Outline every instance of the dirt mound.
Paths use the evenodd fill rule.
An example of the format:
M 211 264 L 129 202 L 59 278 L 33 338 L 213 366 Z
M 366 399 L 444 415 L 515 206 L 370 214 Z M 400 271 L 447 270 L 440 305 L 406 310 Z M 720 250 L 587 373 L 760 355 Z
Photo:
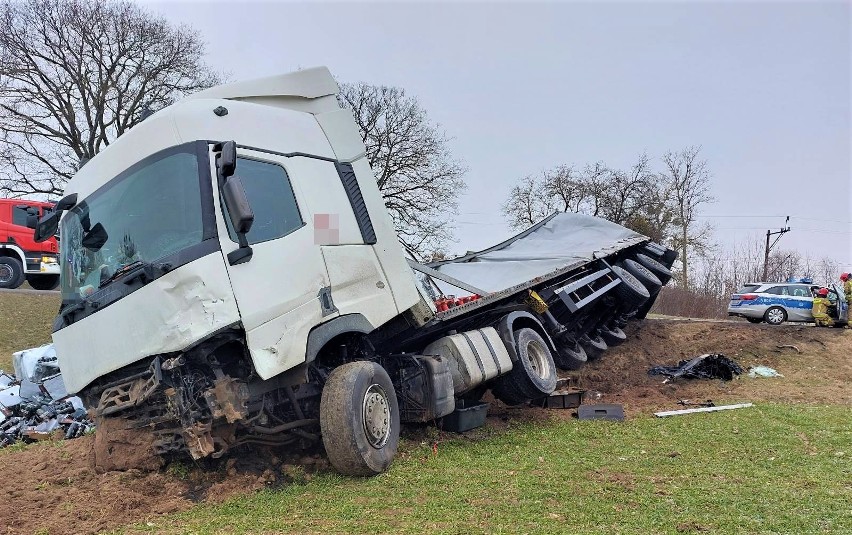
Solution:
M 852 348 L 852 331 L 800 325 L 754 325 L 744 322 L 669 320 L 657 319 L 628 325 L 628 340 L 620 346 L 608 350 L 600 360 L 589 364 L 579 371 L 569 373 L 578 387 L 600 393 L 600 402 L 623 403 L 628 414 L 650 413 L 658 410 L 682 408 L 677 405 L 678 400 L 703 401 L 771 401 L 805 403 L 852 404 L 852 391 L 847 387 L 852 379 L 852 363 L 848 357 Z M 735 360 L 744 368 L 762 365 L 774 368 L 785 377 L 772 379 L 741 376 L 732 381 L 680 379 L 664 383 L 664 377 L 647 375 L 653 365 L 670 365 L 705 353 L 721 353 Z
M 124 471 L 96 472 L 94 462 L 95 436 L 87 436 L 79 439 L 35 444 L 18 451 L 10 450 L 0 451 L 0 473 L 4 474 L 4 499 L 0 501 L 0 534 L 63 533 L 94 533 L 152 519 L 160 515 L 184 510 L 201 501 L 214 503 L 268 486 L 275 486 L 308 479 L 315 470 L 328 467 L 325 459 L 317 452 L 297 457 L 281 455 L 270 449 L 256 449 L 243 456 L 239 450 L 230 459 L 194 465 L 175 463 L 160 471 L 146 471 L 135 468 Z M 120 452 L 114 450 L 111 455 L 119 458 Z

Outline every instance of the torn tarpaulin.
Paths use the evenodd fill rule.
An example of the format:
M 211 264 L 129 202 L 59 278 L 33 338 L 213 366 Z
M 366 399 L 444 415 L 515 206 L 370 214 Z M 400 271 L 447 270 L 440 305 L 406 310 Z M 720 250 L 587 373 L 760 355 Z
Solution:
M 682 360 L 675 366 L 654 366 L 648 371 L 649 375 L 663 375 L 670 378 L 707 379 L 719 378 L 725 380 L 732 380 L 734 376 L 743 373 L 743 369 L 734 361 L 721 354 L 704 354 L 689 360 Z

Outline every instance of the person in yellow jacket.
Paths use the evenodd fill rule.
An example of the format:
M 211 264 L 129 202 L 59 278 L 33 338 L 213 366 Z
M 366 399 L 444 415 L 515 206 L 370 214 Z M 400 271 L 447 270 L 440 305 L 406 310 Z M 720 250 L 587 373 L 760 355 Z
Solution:
M 849 273 L 842 273 L 839 279 L 843 282 L 843 286 L 847 307 L 852 307 L 852 275 Z M 847 308 L 847 327 L 852 329 L 852 309 Z
M 832 326 L 833 322 L 828 313 L 828 307 L 830 303 L 828 296 L 828 288 L 821 288 L 817 291 L 813 301 L 812 308 L 812 312 L 815 322 L 818 327 L 825 326 Z

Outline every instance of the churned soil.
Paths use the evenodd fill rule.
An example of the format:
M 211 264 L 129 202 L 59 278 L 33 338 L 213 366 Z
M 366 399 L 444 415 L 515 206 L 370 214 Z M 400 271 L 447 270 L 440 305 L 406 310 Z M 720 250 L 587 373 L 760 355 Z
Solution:
M 161 515 L 185 510 L 200 502 L 217 502 L 262 488 L 309 480 L 316 471 L 329 469 L 321 450 L 293 453 L 268 448 L 236 449 L 228 458 L 197 463 L 174 463 L 165 466 L 147 455 L 150 437 L 127 430 L 115 429 L 108 443 L 90 436 L 68 441 L 51 441 L 0 451 L 0 472 L 3 476 L 4 499 L 0 500 L 0 534 L 64 533 L 94 533 L 152 520 Z M 679 408 L 678 400 L 726 402 L 757 401 L 852 405 L 852 361 L 852 331 L 792 325 L 774 326 L 729 322 L 651 319 L 629 325 L 627 342 L 610 350 L 578 372 L 565 372 L 575 387 L 587 390 L 587 403 L 623 403 L 628 417 Z M 647 375 L 648 368 L 660 364 L 669 365 L 705 353 L 721 353 L 737 361 L 744 369 L 761 364 L 776 369 L 784 378 L 751 378 L 742 376 L 728 382 L 716 380 L 680 380 L 665 382 L 663 377 Z M 569 417 L 574 411 L 507 407 L 492 399 L 487 433 L 499 432 L 510 421 Z M 435 429 L 410 427 L 405 433 L 410 443 L 435 434 Z M 466 435 L 476 441 L 477 429 Z M 403 444 L 399 455 L 408 455 Z

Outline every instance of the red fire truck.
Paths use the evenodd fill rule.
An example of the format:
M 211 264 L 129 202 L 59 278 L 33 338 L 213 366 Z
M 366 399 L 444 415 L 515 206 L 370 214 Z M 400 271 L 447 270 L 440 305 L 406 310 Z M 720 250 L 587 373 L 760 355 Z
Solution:
M 34 242 L 32 229 L 27 226 L 27 218 L 31 215 L 40 217 L 54 206 L 51 203 L 18 199 L 0 199 L 0 289 L 17 288 L 26 280 L 32 288 L 39 290 L 53 290 L 60 284 L 60 268 L 58 256 L 58 244 L 55 236 L 41 243 Z

